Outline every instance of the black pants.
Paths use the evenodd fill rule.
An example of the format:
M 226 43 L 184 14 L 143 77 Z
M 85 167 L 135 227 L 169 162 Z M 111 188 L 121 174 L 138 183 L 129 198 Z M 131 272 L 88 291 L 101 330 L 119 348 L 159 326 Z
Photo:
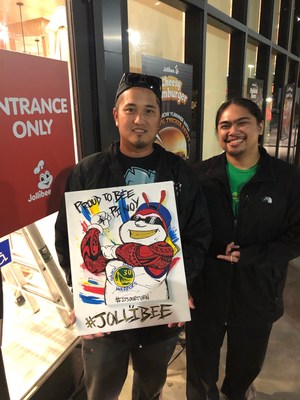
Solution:
M 220 350 L 222 346 L 225 335 L 227 333 L 227 347 L 225 377 L 221 389 L 222 392 L 227 395 L 229 400 L 245 400 L 245 396 L 248 389 L 260 372 L 263 364 L 272 327 L 269 323 L 253 325 L 237 324 L 232 324 L 224 326 L 210 323 L 206 323 L 196 318 L 192 318 L 192 322 L 186 323 L 187 365 L 187 400 L 219 400 L 219 392 L 217 386 L 219 374 Z
M 178 335 L 159 342 L 152 343 L 141 346 L 135 344 L 113 339 L 107 336 L 91 340 L 83 340 L 83 355 L 85 382 L 89 400 L 117 400 L 126 378 L 130 356 L 132 359 L 132 365 L 134 371 L 132 393 L 132 400 L 158 400 L 167 377 L 167 367 L 176 346 Z

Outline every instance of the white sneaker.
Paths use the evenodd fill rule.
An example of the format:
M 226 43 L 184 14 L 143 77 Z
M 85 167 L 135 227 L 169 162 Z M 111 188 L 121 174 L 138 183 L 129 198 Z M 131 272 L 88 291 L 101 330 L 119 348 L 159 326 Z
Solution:
M 256 390 L 253 384 L 252 384 L 247 391 L 246 395 L 245 400 L 255 400 L 257 398 L 256 391 Z
M 225 394 L 221 392 L 220 395 L 219 399 L 220 397 L 220 400 L 228 400 L 228 398 Z
M 252 384 L 247 391 L 246 394 L 245 400 L 255 400 L 257 398 L 256 394 L 256 390 L 253 384 Z M 228 400 L 228 398 L 224 393 L 220 393 L 220 400 Z

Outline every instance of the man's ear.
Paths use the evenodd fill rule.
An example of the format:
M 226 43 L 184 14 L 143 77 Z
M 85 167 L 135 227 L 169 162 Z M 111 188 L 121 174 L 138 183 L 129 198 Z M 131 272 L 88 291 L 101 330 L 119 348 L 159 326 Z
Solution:
M 264 125 L 264 121 L 261 121 L 258 125 L 258 131 L 259 135 L 262 135 L 263 133 Z
M 118 128 L 118 112 L 116 108 L 114 106 L 113 111 L 113 115 L 115 122 L 115 124 Z

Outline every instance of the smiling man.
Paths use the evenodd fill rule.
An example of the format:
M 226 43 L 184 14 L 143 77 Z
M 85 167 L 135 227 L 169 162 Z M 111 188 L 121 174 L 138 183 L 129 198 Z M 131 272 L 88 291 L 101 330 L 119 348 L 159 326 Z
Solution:
M 203 194 L 188 165 L 178 156 L 166 151 L 159 145 L 154 143 L 161 122 L 161 78 L 134 73 L 124 73 L 117 90 L 115 106 L 113 112 L 115 122 L 120 134 L 120 141 L 114 143 L 105 151 L 91 155 L 81 160 L 72 172 L 65 190 L 71 191 L 170 181 L 174 182 L 178 218 L 188 287 L 199 273 L 202 266 L 203 256 L 208 247 L 210 235 L 210 226 Z M 109 335 L 100 333 L 83 338 L 83 355 L 85 383 L 89 400 L 117 400 L 127 376 L 128 363 L 131 356 L 134 371 L 132 400 L 159 400 L 166 378 L 168 363 L 174 351 L 183 322 L 170 326 L 164 325 L 114 332 Z M 151 280 L 155 277 L 159 286 L 168 272 L 173 254 L 173 249 L 165 241 L 168 222 L 168 214 L 150 202 L 148 207 L 140 207 L 130 221 L 122 227 L 122 242 L 117 246 L 101 247 L 98 239 L 100 227 L 93 227 L 81 246 L 82 254 L 85 264 L 92 270 L 104 270 L 117 260 L 124 260 L 142 271 L 145 279 Z M 66 274 L 68 282 L 71 286 L 70 265 L 65 209 L 64 204 L 56 221 L 56 247 L 60 263 Z M 108 221 L 101 217 L 98 221 L 106 225 Z
M 224 152 L 195 166 L 195 170 L 200 179 L 208 205 L 212 228 L 212 239 L 210 248 L 205 258 L 201 277 L 195 288 L 191 290 L 195 307 L 192 311 L 192 322 L 187 324 L 187 400 L 217 400 L 221 399 L 236 400 L 255 399 L 255 390 L 252 384 L 262 368 L 273 323 L 283 315 L 283 300 L 282 295 L 286 278 L 288 261 L 300 255 L 300 171 L 294 166 L 268 155 L 265 149 L 259 145 L 259 139 L 263 132 L 263 115 L 256 104 L 246 98 L 234 98 L 221 105 L 216 116 L 216 128 L 219 142 Z M 220 396 L 218 386 L 220 351 L 225 335 L 227 335 L 226 369 Z

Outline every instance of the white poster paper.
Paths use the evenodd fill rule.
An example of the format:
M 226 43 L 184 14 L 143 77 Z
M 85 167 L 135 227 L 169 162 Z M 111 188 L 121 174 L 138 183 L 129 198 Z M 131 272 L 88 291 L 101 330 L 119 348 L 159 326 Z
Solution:
M 81 191 L 65 193 L 66 202 L 73 288 L 77 330 L 79 335 L 113 331 L 188 321 L 190 317 L 181 243 L 174 191 L 173 182 L 158 183 Z

